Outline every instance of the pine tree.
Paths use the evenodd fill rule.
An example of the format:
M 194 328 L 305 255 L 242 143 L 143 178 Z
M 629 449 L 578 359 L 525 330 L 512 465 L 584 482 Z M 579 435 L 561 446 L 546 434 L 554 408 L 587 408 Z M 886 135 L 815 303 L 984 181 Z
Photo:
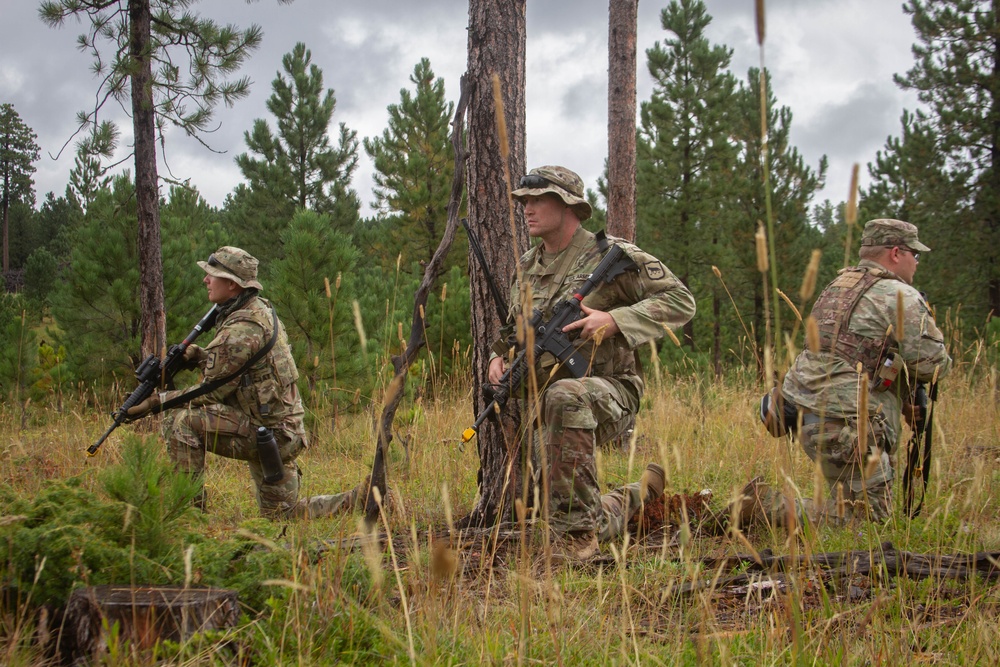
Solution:
M 396 256 L 403 252 L 404 267 L 417 260 L 429 261 L 440 242 L 444 229 L 454 167 L 450 139 L 450 122 L 455 106 L 446 100 L 443 79 L 435 77 L 428 59 L 422 58 L 409 78 L 416 90 L 400 89 L 400 103 L 388 105 L 389 122 L 381 136 L 364 140 L 364 148 L 374 161 L 375 201 L 381 219 L 386 220 L 388 236 L 381 245 L 381 256 L 394 264 Z M 452 265 L 465 257 L 464 247 L 452 249 Z
M 351 302 L 355 293 L 353 285 L 361 256 L 351 243 L 351 239 L 332 225 L 329 216 L 306 210 L 299 210 L 281 236 L 285 255 L 265 267 L 267 276 L 266 295 L 272 299 L 286 328 L 300 374 L 311 394 L 320 388 L 320 382 L 336 380 L 338 386 L 354 388 L 361 385 L 368 360 L 362 357 L 355 329 Z M 326 291 L 328 283 L 331 289 L 329 298 Z
M 86 18 L 90 25 L 78 40 L 79 48 L 94 57 L 93 72 L 100 78 L 95 109 L 79 114 L 81 129 L 88 128 L 95 135 L 103 134 L 106 124 L 97 124 L 98 115 L 110 98 L 123 105 L 129 99 L 133 126 L 138 257 L 141 287 L 139 297 L 142 316 L 142 350 L 147 353 L 159 353 L 165 346 L 166 313 L 164 308 L 163 275 L 156 149 L 157 136 L 162 142 L 166 125 L 171 124 L 194 137 L 209 129 L 214 109 L 219 102 L 231 105 L 250 91 L 248 77 L 228 81 L 223 78 L 233 73 L 259 44 L 262 32 L 257 25 L 243 31 L 231 25 L 222 26 L 187 11 L 194 0 L 46 0 L 40 4 L 40 18 L 53 27 L 62 26 L 68 17 Z
M 949 162 L 932 127 L 909 111 L 904 111 L 901 121 L 902 137 L 890 137 L 868 168 L 872 183 L 861 193 L 860 220 L 888 217 L 911 221 L 919 225 L 921 239 L 933 249 L 933 254 L 924 255 L 914 280 L 927 287 L 932 302 L 946 307 L 961 305 L 979 321 L 986 310 L 987 293 L 983 288 L 989 281 L 989 264 L 981 259 L 990 234 L 987 226 L 969 223 L 971 212 L 963 196 L 968 191 L 965 178 L 949 170 Z
M 906 74 L 894 78 L 903 89 L 914 90 L 925 107 L 916 113 L 916 124 L 923 127 L 936 140 L 936 149 L 946 159 L 946 169 L 953 191 L 959 196 L 932 203 L 934 215 L 956 215 L 951 230 L 944 230 L 929 245 L 936 251 L 953 246 L 953 256 L 961 257 L 963 266 L 977 265 L 981 279 L 979 293 L 966 306 L 979 316 L 1000 312 L 1000 41 L 996 38 L 1000 27 L 1000 4 L 995 0 L 908 0 L 903 10 L 910 15 L 919 42 L 912 47 L 916 62 Z M 957 203 L 960 207 L 950 213 L 947 208 Z
M 336 105 L 333 89 L 324 89 L 322 69 L 311 62 L 311 53 L 303 43 L 297 43 L 292 51 L 282 57 L 283 74 L 279 72 L 272 83 L 273 92 L 266 105 L 275 118 L 278 131 L 275 135 L 266 119 L 255 119 L 252 130 L 243 134 L 250 152 L 239 155 L 235 160 L 254 193 L 264 195 L 281 214 L 278 219 L 286 222 L 297 208 L 330 214 L 331 221 L 339 230 L 349 233 L 357 221 L 360 202 L 349 184 L 357 165 L 357 134 L 340 122 L 337 148 L 332 147 L 328 131 Z M 272 234 L 280 234 L 280 228 L 271 230 Z
M 39 158 L 39 147 L 35 141 L 37 137 L 31 128 L 24 124 L 19 115 L 11 104 L 5 103 L 0 106 L 0 174 L 2 189 L 0 193 L 0 206 L 2 206 L 2 269 L 5 274 L 10 271 L 9 242 L 9 216 L 10 208 L 13 203 L 23 203 L 30 207 L 34 205 L 34 183 L 31 175 L 35 170 L 33 163 Z
M 134 187 L 129 172 L 114 178 L 111 189 L 99 192 L 82 223 L 69 234 L 71 250 L 68 267 L 51 295 L 52 311 L 63 332 L 58 340 L 67 346 L 69 365 L 74 376 L 83 381 L 110 381 L 113 376 L 128 377 L 145 355 L 140 347 L 141 315 L 138 303 L 139 277 L 136 240 Z M 163 209 L 165 298 L 172 310 L 167 322 L 171 342 L 179 340 L 209 307 L 201 283 L 204 273 L 196 263 L 222 244 L 222 235 L 212 210 L 196 194 L 184 188 L 174 188 Z
M 779 269 L 779 288 L 788 295 L 796 294 L 812 250 L 822 245 L 821 235 L 809 223 L 809 206 L 814 195 L 823 186 L 827 167 L 826 156 L 822 157 L 816 169 L 810 168 L 790 141 L 792 114 L 788 107 L 779 106 L 770 86 L 770 74 L 765 71 L 764 84 L 766 92 L 768 179 Z M 732 286 L 740 304 L 750 316 L 753 327 L 758 358 L 764 343 L 764 289 L 756 258 L 754 237 L 759 223 L 766 225 L 767 217 L 763 154 L 764 148 L 761 133 L 761 70 L 750 68 L 745 85 L 741 85 L 734 108 L 734 135 L 741 149 L 732 190 L 735 217 L 731 236 L 736 253 L 738 278 Z M 785 325 L 794 326 L 790 318 L 782 318 Z M 770 308 L 785 306 L 771 303 Z
M 734 102 L 735 80 L 727 70 L 732 53 L 727 47 L 711 45 L 704 32 L 711 20 L 701 0 L 673 0 L 661 13 L 661 25 L 671 36 L 647 50 L 648 68 L 655 81 L 651 99 L 642 104 L 637 152 L 638 178 L 638 204 L 637 243 L 663 261 L 696 294 L 706 294 L 708 281 L 715 281 L 710 268 L 715 261 L 713 249 L 721 243 L 725 233 L 719 203 L 724 198 L 737 153 L 730 139 L 731 130 L 728 110 Z M 695 321 L 684 326 L 684 343 L 695 350 Z

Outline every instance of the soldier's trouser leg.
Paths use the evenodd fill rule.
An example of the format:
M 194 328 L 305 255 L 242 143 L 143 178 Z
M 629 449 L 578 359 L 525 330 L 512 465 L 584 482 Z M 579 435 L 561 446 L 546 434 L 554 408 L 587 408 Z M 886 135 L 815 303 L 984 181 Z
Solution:
M 256 500 L 262 516 L 269 518 L 281 518 L 294 507 L 298 494 L 300 472 L 294 460 L 303 447 L 301 438 L 278 431 L 274 432 L 285 469 L 284 478 L 275 484 L 265 484 L 256 446 L 256 439 L 248 416 L 237 408 L 216 404 L 207 406 L 191 407 L 170 411 L 163 425 L 163 436 L 167 443 L 168 452 L 177 470 L 199 477 L 203 476 L 206 452 L 247 462 L 255 487 Z M 200 501 L 204 507 L 204 494 Z
M 549 525 L 557 534 L 590 532 L 598 535 L 613 534 L 609 516 L 624 516 L 624 504 L 611 499 L 606 509 L 602 500 L 597 478 L 595 447 L 601 434 L 616 433 L 622 430 L 636 410 L 638 401 L 629 390 L 615 380 L 604 378 L 560 379 L 545 391 L 543 399 L 543 417 L 549 481 Z
M 816 415 L 807 415 L 799 437 L 804 450 L 810 458 L 818 463 L 829 488 L 829 499 L 813 509 L 829 520 L 839 521 L 843 519 L 864 518 L 879 522 L 887 520 L 891 514 L 891 496 L 894 473 L 888 450 L 896 437 L 882 417 L 869 420 L 866 445 L 860 448 L 857 421 L 828 418 L 820 420 Z

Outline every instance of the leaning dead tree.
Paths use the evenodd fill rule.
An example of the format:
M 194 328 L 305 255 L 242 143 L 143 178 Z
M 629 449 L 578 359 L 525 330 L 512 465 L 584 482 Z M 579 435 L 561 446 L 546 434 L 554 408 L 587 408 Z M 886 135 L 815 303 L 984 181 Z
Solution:
M 463 76 L 460 85 L 460 95 L 452 124 L 452 141 L 455 163 L 450 199 L 447 209 L 447 223 L 441 240 L 430 261 L 426 266 L 422 280 L 415 294 L 412 322 L 406 347 L 401 355 L 393 355 L 391 359 L 394 370 L 394 376 L 386 392 L 381 418 L 376 424 L 376 449 L 371 476 L 370 488 L 378 488 L 381 499 L 386 497 L 386 472 L 385 459 L 392 437 L 392 426 L 395 414 L 404 392 L 405 381 L 410 367 L 420 351 L 426 344 L 425 336 L 426 326 L 425 320 L 427 299 L 444 269 L 444 261 L 451 248 L 459 221 L 459 214 L 462 201 L 467 153 L 463 144 L 464 128 L 464 116 L 468 105 L 469 89 L 467 76 Z M 374 494 L 369 492 L 365 507 L 365 521 L 371 526 L 379 517 L 379 504 Z
M 607 230 L 609 234 L 631 241 L 635 241 L 636 190 L 636 56 L 638 0 L 609 0 L 608 136 L 608 188 Z

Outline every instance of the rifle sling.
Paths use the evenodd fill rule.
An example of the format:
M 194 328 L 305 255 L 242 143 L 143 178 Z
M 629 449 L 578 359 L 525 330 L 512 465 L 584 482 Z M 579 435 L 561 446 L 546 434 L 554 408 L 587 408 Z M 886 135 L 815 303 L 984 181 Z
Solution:
M 278 319 L 273 305 L 271 309 L 273 321 L 273 333 L 268 343 L 259 350 L 240 368 L 226 376 L 198 385 L 187 391 L 164 402 L 150 412 L 154 414 L 186 404 L 218 388 L 223 386 L 244 373 L 267 354 L 273 348 L 278 336 Z

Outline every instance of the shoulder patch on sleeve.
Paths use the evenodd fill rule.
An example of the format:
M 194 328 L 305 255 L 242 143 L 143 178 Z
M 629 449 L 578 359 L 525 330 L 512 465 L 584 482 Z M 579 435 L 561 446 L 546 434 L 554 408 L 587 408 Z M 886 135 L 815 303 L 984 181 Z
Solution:
M 643 266 L 650 280 L 660 280 L 664 278 L 666 274 L 665 268 L 659 260 L 654 260 L 645 263 Z

